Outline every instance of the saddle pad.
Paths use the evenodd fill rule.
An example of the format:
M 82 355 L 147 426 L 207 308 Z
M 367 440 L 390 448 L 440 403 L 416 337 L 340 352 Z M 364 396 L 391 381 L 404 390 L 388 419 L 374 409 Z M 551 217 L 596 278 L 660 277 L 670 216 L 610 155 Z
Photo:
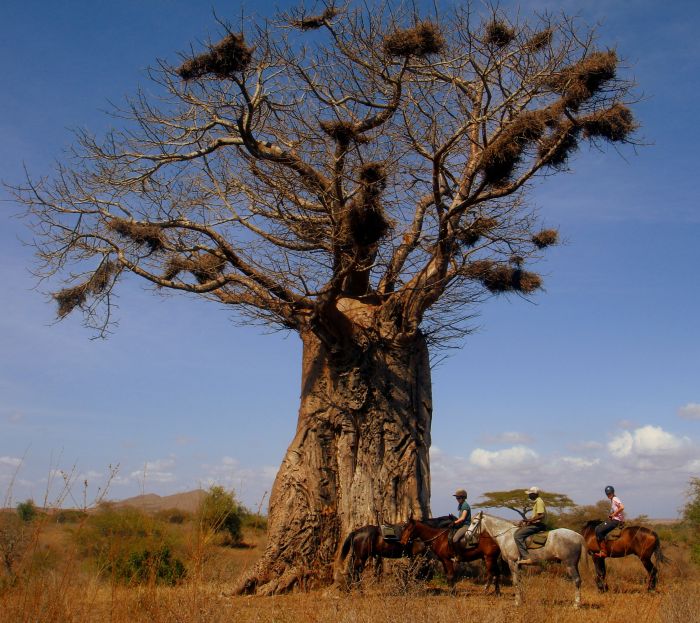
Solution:
M 525 542 L 528 549 L 537 549 L 543 547 L 546 543 L 549 531 L 544 531 L 535 534 L 527 538 Z
M 399 537 L 395 530 L 394 526 L 384 524 L 380 526 L 381 534 L 384 540 L 391 541 L 398 541 Z
M 619 527 L 617 527 L 607 534 L 605 538 L 606 541 L 610 541 L 618 539 L 621 536 L 623 528 Z
M 478 535 L 471 534 L 468 539 L 463 536 L 458 542 L 454 542 L 454 535 L 457 530 L 453 529 L 449 533 L 448 537 L 450 545 L 458 550 L 467 549 L 475 547 L 479 544 L 480 536 Z

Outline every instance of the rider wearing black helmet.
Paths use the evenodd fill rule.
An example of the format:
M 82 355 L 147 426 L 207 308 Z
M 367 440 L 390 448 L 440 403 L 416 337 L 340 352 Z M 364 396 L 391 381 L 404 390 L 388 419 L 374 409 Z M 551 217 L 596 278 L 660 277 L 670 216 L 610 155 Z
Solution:
M 600 551 L 596 556 L 605 557 L 608 555 L 605 540 L 606 535 L 621 524 L 624 520 L 624 505 L 619 498 L 615 496 L 615 491 L 613 486 L 609 485 L 605 487 L 605 494 L 611 501 L 611 509 L 607 520 L 597 526 L 595 532 Z

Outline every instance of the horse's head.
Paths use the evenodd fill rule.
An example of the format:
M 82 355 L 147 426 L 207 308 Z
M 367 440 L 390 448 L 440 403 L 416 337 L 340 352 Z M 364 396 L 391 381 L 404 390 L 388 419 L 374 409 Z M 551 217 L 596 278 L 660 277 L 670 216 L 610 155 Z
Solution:
M 482 520 L 484 515 L 483 511 L 479 511 L 479 512 L 472 516 L 470 527 L 470 532 L 473 533 L 476 528 L 481 526 Z
M 400 544 L 404 545 L 408 544 L 412 539 L 415 531 L 416 525 L 416 520 L 411 517 L 403 526 L 400 539 Z

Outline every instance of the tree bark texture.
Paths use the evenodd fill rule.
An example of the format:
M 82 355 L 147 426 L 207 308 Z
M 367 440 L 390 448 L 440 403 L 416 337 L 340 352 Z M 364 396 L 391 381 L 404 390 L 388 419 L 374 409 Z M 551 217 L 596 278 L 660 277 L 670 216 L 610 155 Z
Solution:
M 240 579 L 236 592 L 267 594 L 284 592 L 298 586 L 303 588 L 331 583 L 337 547 L 349 532 L 363 525 L 404 521 L 411 515 L 422 518 L 429 514 L 430 483 L 429 472 L 430 429 L 432 412 L 430 367 L 427 347 L 422 334 L 401 342 L 387 343 L 381 339 L 367 340 L 362 348 L 334 354 L 310 331 L 301 333 L 303 348 L 301 401 L 296 434 L 287 452 L 272 488 L 268 519 L 268 544 L 260 562 Z

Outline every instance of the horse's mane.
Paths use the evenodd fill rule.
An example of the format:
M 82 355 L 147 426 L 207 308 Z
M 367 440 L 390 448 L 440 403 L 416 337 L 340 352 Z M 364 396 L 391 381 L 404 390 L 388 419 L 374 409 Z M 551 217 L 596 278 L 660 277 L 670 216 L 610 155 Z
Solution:
M 451 515 L 442 516 L 423 520 L 422 523 L 434 528 L 440 528 L 447 527 L 451 526 L 455 519 L 455 516 L 450 514 Z
M 582 530 L 590 529 L 594 528 L 604 522 L 601 521 L 603 520 L 595 519 L 594 520 L 590 520 L 586 522 L 583 526 Z

